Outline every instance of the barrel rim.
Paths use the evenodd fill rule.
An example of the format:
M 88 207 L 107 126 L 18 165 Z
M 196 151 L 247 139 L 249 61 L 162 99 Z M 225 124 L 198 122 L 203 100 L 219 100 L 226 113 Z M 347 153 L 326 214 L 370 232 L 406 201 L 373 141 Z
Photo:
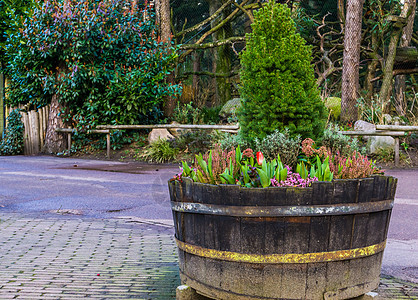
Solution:
M 319 205 L 303 205 L 281 206 L 242 206 L 222 205 L 208 204 L 189 202 L 181 202 L 171 201 L 171 205 L 172 211 L 187 213 L 204 214 L 237 217 L 284 217 L 327 216 L 333 216 L 351 214 L 362 214 L 392 209 L 394 205 L 394 200 L 390 199 L 376 202 L 350 203 Z

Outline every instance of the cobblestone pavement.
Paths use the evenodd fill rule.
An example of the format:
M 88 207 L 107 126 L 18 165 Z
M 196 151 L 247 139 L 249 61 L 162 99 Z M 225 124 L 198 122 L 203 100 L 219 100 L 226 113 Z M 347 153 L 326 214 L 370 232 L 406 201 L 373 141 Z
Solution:
M 176 254 L 171 228 L 131 222 L 123 219 L 98 219 L 54 218 L 43 219 L 15 214 L 0 214 L 0 299 L 78 299 L 82 298 L 103 299 L 175 299 L 175 289 L 179 284 L 179 279 Z
M 78 299 L 82 298 L 103 299 L 175 299 L 175 288 L 180 284 L 176 253 L 172 227 L 162 222 L 156 223 L 152 221 L 147 223 L 137 219 L 102 219 L 80 218 L 75 216 L 59 217 L 41 217 L 12 213 L 0 213 L 0 299 Z M 378 291 L 381 299 L 418 299 L 417 285 L 391 278 L 383 277 Z

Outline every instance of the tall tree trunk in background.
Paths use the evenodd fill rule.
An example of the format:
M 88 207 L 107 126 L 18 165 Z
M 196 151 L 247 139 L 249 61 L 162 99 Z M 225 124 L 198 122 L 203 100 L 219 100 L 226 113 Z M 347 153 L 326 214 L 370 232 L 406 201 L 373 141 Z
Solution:
M 344 4 L 344 0 L 338 0 L 337 4 L 338 18 L 340 23 L 341 29 L 342 32 L 344 29 L 345 19 Z
M 4 75 L 1 71 L 0 76 L 0 141 L 2 138 L 2 134 L 5 128 L 5 123 L 6 117 L 5 112 L 4 95 L 5 85 L 4 87 L 5 80 Z M 0 67 L 3 68 L 3 66 L 1 62 L 0 63 Z
M 155 0 L 155 4 L 157 23 L 159 24 L 159 28 L 161 39 L 163 42 L 167 43 L 171 42 L 171 21 L 170 4 L 169 0 Z M 176 104 L 176 99 L 172 97 L 167 97 L 164 107 L 164 112 L 166 116 L 170 116 L 173 114 Z M 174 74 L 172 73 L 167 76 L 166 80 L 170 83 L 174 84 Z
M 357 100 L 359 93 L 359 73 L 360 51 L 361 35 L 362 19 L 362 15 L 364 0 L 348 0 L 346 10 L 344 44 L 343 61 L 342 84 L 341 119 L 344 121 L 354 121 L 358 119 Z
M 192 83 L 193 97 L 195 104 L 197 104 L 197 99 L 199 91 L 199 76 L 195 74 L 194 74 L 192 79 Z M 193 54 L 193 72 L 199 72 L 200 70 L 201 52 L 199 51 L 195 51 Z
M 52 97 L 50 105 L 48 121 L 46 134 L 45 139 L 45 143 L 43 147 L 42 152 L 49 154 L 53 154 L 61 152 L 65 150 L 67 146 L 67 141 L 62 133 L 59 133 L 54 130 L 57 128 L 66 128 L 66 124 L 64 122 L 62 118 L 62 114 L 66 112 L 65 106 L 60 101 L 59 95 L 56 92 Z M 61 65 L 58 69 L 56 73 L 56 79 L 58 79 L 60 75 L 66 67 L 61 63 Z
M 405 97 L 406 83 L 405 81 L 407 76 L 403 75 L 399 75 L 395 77 L 395 106 L 397 113 L 401 116 L 406 116 L 407 104 Z M 405 0 L 404 6 L 411 6 L 411 12 L 408 18 L 408 23 L 404 28 L 401 36 L 400 47 L 408 47 L 410 43 L 412 38 L 413 28 L 415 16 L 415 12 L 416 0 Z
M 47 129 L 44 146 L 42 152 L 49 154 L 55 154 L 61 152 L 65 150 L 67 146 L 67 142 L 63 134 L 55 131 L 56 128 L 65 128 L 65 125 L 60 115 L 65 107 L 60 103 L 58 94 L 54 94 L 51 101 Z
M 217 47 L 216 49 L 214 58 L 216 67 L 216 74 L 230 74 L 231 70 L 231 51 L 230 46 L 228 44 Z M 216 77 L 216 82 L 217 104 L 219 105 L 224 103 L 231 99 L 231 86 L 229 77 L 223 77 Z M 223 40 L 232 36 L 232 30 L 231 23 L 229 22 L 220 29 L 212 35 L 214 41 Z M 227 1 L 224 0 L 209 0 L 209 10 L 210 16 L 218 9 Z M 232 12 L 230 8 L 226 8 L 221 15 L 220 19 L 216 19 L 211 23 L 212 27 L 217 25 Z
M 380 100 L 384 105 L 384 112 L 388 113 L 390 105 L 390 98 L 392 90 L 393 74 L 393 69 L 395 61 L 396 52 L 400 38 L 401 33 L 403 30 L 403 26 L 394 24 L 395 29 L 391 32 L 391 36 L 388 48 L 387 57 L 385 61 L 385 66 L 383 70 L 383 79 L 381 88 L 379 96 L 380 96 Z M 411 9 L 412 9 L 410 0 L 405 0 L 402 11 L 400 16 L 405 18 L 409 14 Z
M 372 53 L 369 55 L 371 59 L 371 61 L 369 61 L 367 70 L 366 77 L 364 84 L 364 89 L 367 91 L 366 98 L 367 103 L 370 104 L 373 96 L 374 96 L 374 85 L 372 81 L 373 78 L 375 78 L 377 68 L 379 64 L 379 54 L 378 52 L 381 44 L 380 40 L 381 41 L 378 37 L 376 32 L 371 33 L 371 43 Z

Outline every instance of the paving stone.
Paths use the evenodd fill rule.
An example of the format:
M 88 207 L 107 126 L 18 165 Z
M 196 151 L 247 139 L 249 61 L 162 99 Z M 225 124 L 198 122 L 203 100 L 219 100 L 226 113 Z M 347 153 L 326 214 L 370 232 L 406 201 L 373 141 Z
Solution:
M 108 299 L 175 299 L 175 287 L 180 284 L 172 230 L 149 225 L 127 223 L 123 219 L 107 220 L 83 219 L 47 219 L 28 217 L 16 214 L 0 214 L 0 236 L 5 237 L 0 244 L 0 299 L 76 299 L 85 298 Z M 160 265 L 164 265 L 164 272 L 159 272 Z
M 79 299 L 83 298 L 102 299 L 137 299 L 166 300 L 175 299 L 176 288 L 180 285 L 177 260 L 177 252 L 171 228 L 139 223 L 129 223 L 123 219 L 81 219 L 60 217 L 46 219 L 41 217 L 25 216 L 20 214 L 0 213 L 0 262 L 0 299 Z M 393 299 L 418 299 L 417 285 L 392 278 L 382 277 L 378 291 L 380 300 Z

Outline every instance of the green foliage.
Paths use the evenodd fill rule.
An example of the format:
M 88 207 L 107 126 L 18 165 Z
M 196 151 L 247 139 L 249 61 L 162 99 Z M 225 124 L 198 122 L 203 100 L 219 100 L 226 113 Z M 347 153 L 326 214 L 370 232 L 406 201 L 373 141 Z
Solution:
M 177 122 L 181 124 L 201 124 L 203 123 L 203 119 L 201 111 L 198 107 L 194 107 L 192 102 L 184 104 L 180 104 L 178 101 L 177 105 L 174 110 L 172 119 Z
M 293 13 L 292 18 L 295 22 L 296 27 L 297 31 L 304 39 L 308 41 L 312 40 L 312 38 L 313 34 L 318 26 L 319 26 L 315 20 L 313 16 L 317 17 L 316 16 L 316 14 L 312 14 L 312 13 L 309 14 L 306 12 L 310 11 L 304 8 L 302 3 L 306 1 L 302 1 L 301 6 L 296 9 Z M 329 1 L 333 1 L 335 0 L 331 0 Z
M 0 143 L 0 155 L 17 155 L 23 153 L 23 148 L 24 142 L 23 138 L 24 130 L 24 126 L 21 120 L 21 116 L 18 109 L 11 111 L 7 119 L 8 123 L 4 133 L 4 136 Z
M 176 175 L 177 180 L 182 180 L 182 177 L 190 177 L 193 181 L 197 182 L 215 184 L 236 184 L 245 187 L 261 187 L 265 188 L 271 186 L 291 186 L 306 187 L 318 179 L 309 177 L 309 173 L 303 180 L 299 174 L 291 172 L 289 167 L 283 165 L 279 157 L 271 161 L 264 159 L 260 151 L 257 154 L 257 160 L 255 160 L 252 149 L 247 149 L 242 152 L 239 147 L 229 152 L 222 150 L 218 144 L 215 148 L 204 155 L 200 154 L 195 156 L 195 161 L 194 168 L 190 167 L 186 162 L 182 162 L 181 173 Z
M 7 44 L 8 65 L 7 70 L 11 83 L 9 94 L 9 104 L 30 103 L 38 107 L 49 102 L 52 95 L 57 94 L 68 111 L 67 120 L 80 129 L 94 127 L 99 124 L 131 124 L 156 122 L 161 113 L 161 106 L 166 96 L 176 96 L 180 91 L 180 87 L 166 82 L 165 77 L 173 68 L 173 63 L 177 55 L 174 48 L 161 42 L 158 36 L 153 10 L 149 7 L 140 7 L 126 6 L 124 0 L 106 0 L 102 1 L 86 0 L 77 1 L 61 0 L 47 0 L 31 11 L 32 17 L 24 20 L 21 29 L 16 34 L 10 35 Z
M 171 146 L 170 144 L 167 140 L 159 139 L 158 140 L 150 144 L 149 146 L 139 157 L 144 159 L 150 162 L 154 162 L 161 163 L 172 161 L 176 159 L 179 152 L 179 150 L 172 147 Z
M 33 0 L 0 0 L 0 64 L 6 64 L 5 49 L 7 38 L 9 36 L 16 34 L 21 24 L 22 20 L 30 16 L 30 8 L 36 5 L 36 2 Z
M 296 164 L 298 155 L 300 148 L 301 139 L 299 135 L 294 137 L 290 137 L 290 133 L 288 129 L 285 129 L 282 133 L 276 130 L 262 139 L 256 138 L 254 139 L 255 147 L 256 151 L 261 151 L 267 159 L 272 160 L 278 156 L 280 156 L 281 160 L 286 164 L 290 166 L 294 166 Z
M 277 4 L 273 1 L 269 1 L 264 7 L 254 13 L 255 19 L 252 28 L 253 32 L 247 36 L 248 40 L 246 48 L 242 53 L 241 60 L 242 65 L 241 76 L 242 88 L 241 92 L 242 108 L 239 114 L 239 120 L 244 136 L 251 138 L 257 137 L 262 138 L 271 133 L 276 129 L 281 131 L 288 127 L 292 136 L 299 134 L 303 137 L 319 137 L 323 134 L 325 115 L 325 108 L 318 91 L 311 61 L 311 49 L 296 31 L 294 22 L 292 21 L 290 9 L 283 5 Z
M 338 125 L 334 125 L 330 124 L 324 131 L 324 135 L 322 139 L 322 144 L 333 153 L 337 153 L 338 152 L 344 156 L 350 156 L 354 151 L 362 153 L 365 152 L 365 148 L 360 146 L 357 138 L 352 138 L 339 132 L 342 129 Z
M 315 164 L 311 166 L 310 175 L 312 177 L 316 177 L 320 181 L 332 181 L 333 177 L 333 173 L 330 171 L 329 158 L 328 156 L 322 163 L 321 161 L 319 157 L 320 156 L 316 156 L 316 164 Z
M 218 141 L 221 146 L 222 149 L 230 151 L 231 150 L 235 149 L 239 146 L 241 149 L 252 148 L 254 143 L 253 140 L 250 140 L 243 136 L 242 132 L 240 129 L 237 134 L 225 133 L 223 133 L 223 136 Z
M 204 153 L 209 150 L 212 146 L 213 142 L 213 138 L 210 134 L 205 131 L 189 131 L 191 132 L 186 132 L 182 134 L 178 137 L 169 141 L 171 147 L 179 149 L 181 151 L 189 153 L 196 154 L 200 152 Z
M 326 108 L 330 111 L 334 120 L 337 120 L 339 117 L 341 113 L 341 98 L 337 97 L 329 97 L 325 99 L 325 104 Z
M 359 114 L 359 119 L 364 120 L 370 123 L 375 124 L 385 124 L 384 119 L 385 109 L 390 103 L 383 101 L 377 93 L 371 100 L 370 102 L 365 99 L 361 97 L 361 98 L 357 99 L 357 103 Z
M 376 148 L 376 152 L 373 156 L 376 160 L 387 163 L 393 161 L 394 161 L 395 156 L 394 149 L 390 148 L 378 148 L 377 150 Z
M 222 106 L 217 106 L 209 108 L 207 107 L 203 107 L 201 110 L 203 117 L 203 123 L 206 124 L 217 124 L 221 121 L 220 120 L 219 114 L 222 108 Z

